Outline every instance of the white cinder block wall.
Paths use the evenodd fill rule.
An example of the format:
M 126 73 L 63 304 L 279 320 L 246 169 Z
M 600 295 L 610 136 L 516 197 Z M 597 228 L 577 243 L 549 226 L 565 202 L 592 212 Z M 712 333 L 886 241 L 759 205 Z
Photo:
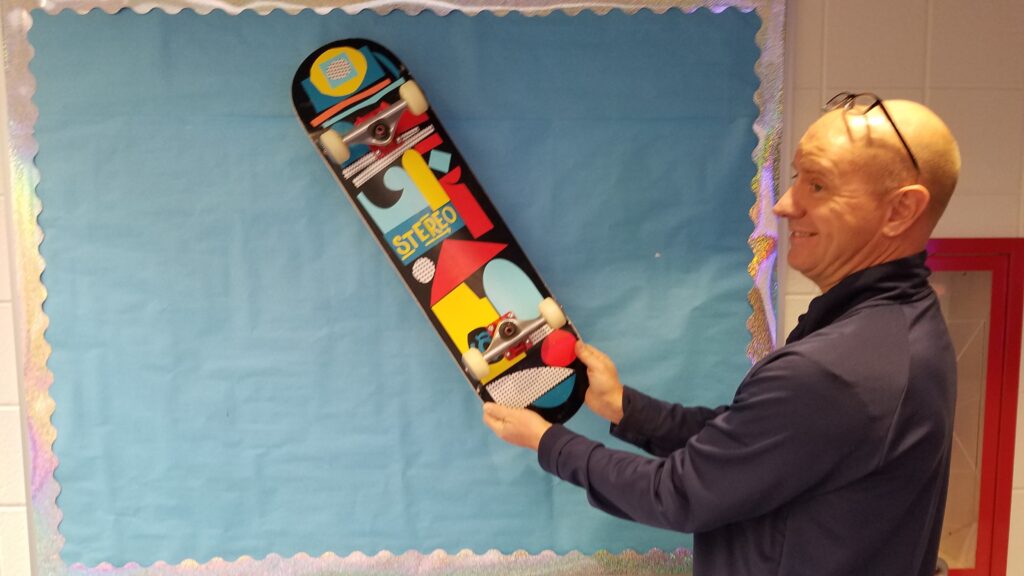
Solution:
M 957 191 L 934 236 L 939 237 L 1024 237 L 1024 0 L 787 0 L 787 134 L 783 152 L 787 167 L 800 135 L 818 117 L 822 103 L 839 91 L 872 91 L 884 98 L 907 98 L 925 102 L 945 119 L 959 140 L 964 165 Z M 1018 417 L 1008 569 L 1008 576 L 1024 576 L 1024 418 Z M 781 341 L 819 291 L 798 273 L 786 269 L 784 258 L 780 258 Z M 1020 385 L 1019 407 L 1024 407 L 1024 385 Z
M 822 102 L 840 90 L 873 91 L 885 98 L 910 98 L 926 102 L 941 114 L 959 137 L 965 165 L 959 189 L 936 235 L 946 237 L 1024 237 L 1024 0 L 788 0 L 787 135 L 782 152 L 787 166 L 798 137 L 817 116 Z M 29 538 L 23 443 L 23 404 L 19 398 L 16 326 L 12 223 L 10 217 L 10 191 L 6 170 L 0 169 L 0 306 L 0 576 L 18 576 L 30 574 Z M 1018 426 L 1008 575 L 1024 576 L 1024 421 Z M 787 270 L 781 258 L 780 286 L 781 339 L 788 332 L 817 290 L 805 279 Z M 5 102 L 0 117 L 7 126 Z M 1022 384 L 1020 405 L 1024 407 L 1024 388 Z M 6 132 L 0 138 L 6 151 Z

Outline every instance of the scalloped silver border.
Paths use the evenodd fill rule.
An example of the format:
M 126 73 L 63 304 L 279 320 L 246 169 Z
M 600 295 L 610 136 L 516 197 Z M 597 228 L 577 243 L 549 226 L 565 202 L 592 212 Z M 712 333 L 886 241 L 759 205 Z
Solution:
M 550 551 L 532 555 L 521 550 L 508 554 L 493 550 L 478 554 L 471 551 L 364 555 L 358 552 L 342 558 L 330 553 L 315 558 L 302 553 L 287 559 L 274 554 L 259 560 L 244 556 L 231 562 L 217 557 L 201 564 L 191 559 L 174 565 L 159 562 L 146 568 L 132 563 L 120 567 L 104 564 L 94 567 L 65 564 L 59 555 L 65 541 L 58 528 L 63 515 L 56 503 L 60 488 L 53 475 L 58 462 L 52 448 L 57 433 L 50 420 L 55 405 L 48 391 L 53 378 L 46 365 L 51 351 L 44 334 L 49 321 L 42 307 L 47 293 L 41 279 L 45 264 L 38 249 L 44 235 L 37 222 L 42 206 L 35 192 L 40 176 L 33 162 L 38 150 L 33 131 L 39 113 L 32 101 L 36 83 L 28 68 L 35 51 L 28 41 L 32 10 L 41 9 L 51 15 L 67 9 L 82 14 L 97 8 L 110 13 L 126 8 L 142 14 L 158 8 L 172 14 L 188 9 L 204 15 L 218 9 L 234 16 L 248 9 L 262 15 L 279 9 L 291 14 L 308 9 L 323 15 L 337 9 L 351 14 L 370 9 L 382 15 L 397 9 L 413 15 L 428 9 L 442 16 L 457 11 L 473 16 L 482 12 L 543 16 L 559 10 L 573 16 L 587 10 L 603 15 L 615 9 L 631 14 L 646 9 L 658 13 L 677 8 L 688 13 L 703 7 L 717 13 L 729 8 L 757 12 L 763 23 L 755 38 L 762 51 L 755 70 L 761 82 L 754 98 L 761 112 L 753 127 L 759 141 L 752 156 L 758 169 L 750 184 L 755 200 L 749 214 L 755 227 L 748 241 L 753 255 L 747 270 L 754 283 L 747 297 L 753 311 L 747 322 L 752 338 L 746 352 L 755 362 L 774 349 L 776 326 L 774 301 L 777 222 L 771 210 L 777 191 L 782 130 L 785 0 L 637 0 L 613 1 L 503 0 L 309 0 L 293 2 L 269 0 L 1 0 L 8 118 L 8 153 L 10 204 L 13 224 L 17 333 L 29 447 L 30 531 L 34 537 L 32 554 L 35 574 L 87 574 L 156 575 L 201 574 L 220 575 L 263 574 L 285 575 L 342 574 L 487 574 L 520 573 L 582 575 L 664 573 L 691 573 L 693 556 L 685 549 L 669 553 L 661 551 L 558 555 Z

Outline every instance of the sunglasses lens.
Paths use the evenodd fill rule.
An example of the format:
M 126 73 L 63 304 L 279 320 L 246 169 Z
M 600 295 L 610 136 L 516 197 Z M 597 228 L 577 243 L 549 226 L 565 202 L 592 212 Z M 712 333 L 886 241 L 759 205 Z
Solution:
M 875 96 L 870 94 L 859 94 L 852 98 L 848 106 L 849 109 L 854 112 L 863 114 L 869 111 L 879 104 L 880 100 Z
M 841 92 L 830 99 L 822 108 L 826 111 L 830 111 L 845 106 L 846 104 L 855 95 L 845 92 Z

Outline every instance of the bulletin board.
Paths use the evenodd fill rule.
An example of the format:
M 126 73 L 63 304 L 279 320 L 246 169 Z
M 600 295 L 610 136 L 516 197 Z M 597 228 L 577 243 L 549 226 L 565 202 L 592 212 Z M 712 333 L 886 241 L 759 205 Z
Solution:
M 775 191 L 781 126 L 782 0 L 629 3 L 323 2 L 21 2 L 4 4 L 12 212 L 15 222 L 24 390 L 28 406 L 34 563 L 44 574 L 432 574 L 688 572 L 692 563 L 688 536 L 616 520 L 588 507 L 584 493 L 541 472 L 533 453 L 503 445 L 480 423 L 480 403 L 311 147 L 289 104 L 291 76 L 308 52 L 335 39 L 364 36 L 389 47 L 411 69 L 455 143 L 584 338 L 613 356 L 626 383 L 667 400 L 706 405 L 726 404 L 749 365 L 770 351 L 774 338 Z M 583 409 L 567 426 L 621 449 L 603 423 Z

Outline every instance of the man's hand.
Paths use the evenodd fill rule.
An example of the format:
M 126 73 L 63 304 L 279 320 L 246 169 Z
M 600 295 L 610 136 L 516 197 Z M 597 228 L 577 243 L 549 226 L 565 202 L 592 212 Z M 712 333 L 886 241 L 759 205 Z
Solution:
M 511 444 L 537 451 L 542 436 L 552 425 L 536 413 L 529 410 L 511 408 L 499 405 L 492 402 L 486 402 L 483 407 L 483 421 L 501 439 Z
M 576 356 L 588 367 L 589 386 L 585 396 L 585 402 L 591 411 L 614 424 L 618 424 L 623 417 L 622 399 L 623 393 L 623 386 L 620 382 L 615 365 L 609 357 L 596 348 L 578 340 L 576 344 Z

